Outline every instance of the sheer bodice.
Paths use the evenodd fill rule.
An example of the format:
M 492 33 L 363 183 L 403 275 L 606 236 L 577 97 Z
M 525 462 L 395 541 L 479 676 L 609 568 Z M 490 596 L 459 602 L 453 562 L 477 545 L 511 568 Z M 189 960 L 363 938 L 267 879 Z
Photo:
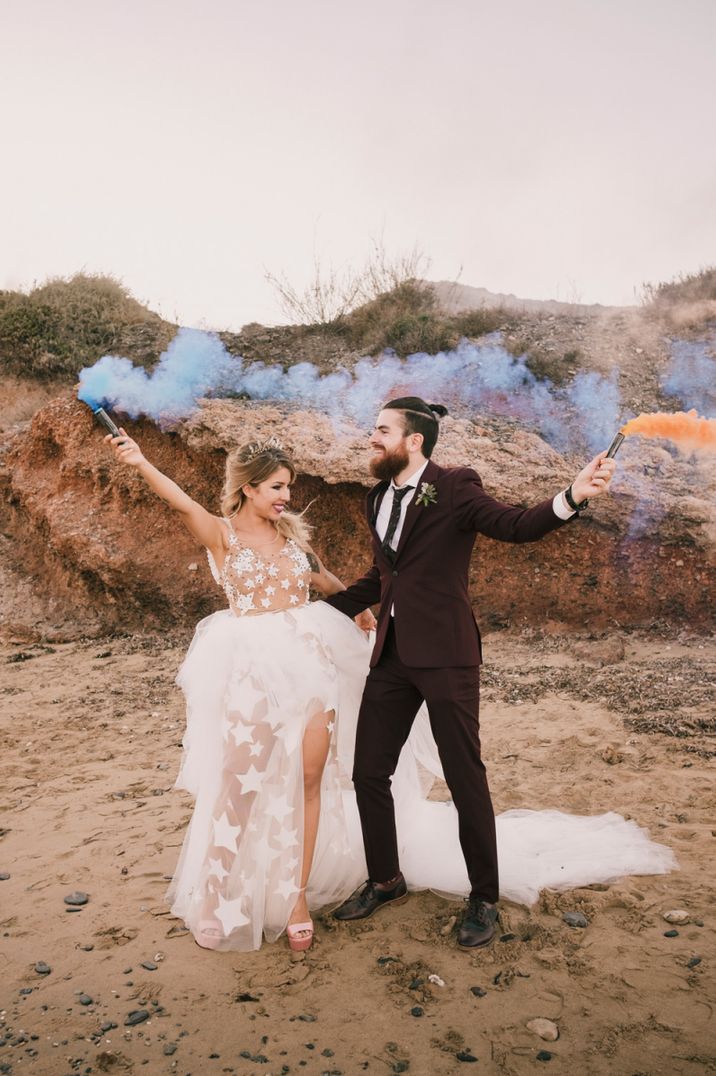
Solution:
M 295 609 L 308 604 L 311 569 L 306 553 L 290 538 L 281 546 L 282 536 L 277 533 L 275 547 L 266 547 L 260 552 L 242 543 L 227 520 L 229 548 L 220 571 L 211 553 L 206 551 L 214 580 L 224 589 L 232 612 L 237 616 L 242 616 Z

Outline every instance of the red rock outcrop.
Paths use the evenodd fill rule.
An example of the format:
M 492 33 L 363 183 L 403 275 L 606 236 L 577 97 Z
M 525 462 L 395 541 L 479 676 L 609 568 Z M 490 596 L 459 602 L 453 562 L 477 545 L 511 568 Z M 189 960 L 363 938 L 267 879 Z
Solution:
M 188 628 L 197 619 L 224 604 L 200 550 L 173 516 L 134 473 L 115 465 L 88 410 L 68 394 L 40 409 L 28 426 L 5 440 L 0 496 L 5 517 L 4 528 L 18 562 L 55 601 L 58 619 L 68 615 L 86 625 L 86 631 Z M 620 456 L 623 475 L 610 498 L 595 502 L 589 514 L 536 544 L 514 547 L 478 537 L 470 579 L 477 619 L 485 628 L 562 623 L 600 629 L 612 624 L 642 626 L 660 618 L 703 630 L 712 627 L 716 572 L 716 518 L 713 469 L 679 458 L 652 444 L 641 442 Z M 209 401 L 187 422 L 169 434 L 148 422 L 126 423 L 151 460 L 204 505 L 217 510 L 226 450 L 248 440 L 276 434 L 292 451 L 301 476 L 294 490 L 294 505 L 310 507 L 309 518 L 315 528 L 315 546 L 329 567 L 347 582 L 363 571 L 371 560 L 361 504 L 368 484 L 364 433 L 351 426 L 336 432 L 326 416 L 281 406 L 232 401 Z M 534 434 L 446 418 L 435 458 L 441 463 L 475 465 L 490 493 L 512 503 L 531 504 L 565 487 L 577 468 Z

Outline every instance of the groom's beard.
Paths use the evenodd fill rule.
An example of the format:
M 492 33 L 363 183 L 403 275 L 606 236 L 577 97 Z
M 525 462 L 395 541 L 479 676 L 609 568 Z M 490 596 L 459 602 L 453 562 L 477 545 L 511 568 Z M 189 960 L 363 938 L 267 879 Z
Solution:
M 402 444 L 391 452 L 382 451 L 370 460 L 369 469 L 372 476 L 382 481 L 391 481 L 409 465 L 410 459 L 408 452 L 404 444 Z

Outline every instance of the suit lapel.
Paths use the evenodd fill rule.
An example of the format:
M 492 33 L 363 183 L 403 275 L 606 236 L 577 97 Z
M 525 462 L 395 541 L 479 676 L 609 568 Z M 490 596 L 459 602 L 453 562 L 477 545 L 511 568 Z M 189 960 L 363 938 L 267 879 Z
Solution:
M 368 523 L 374 532 L 382 500 L 389 486 L 389 482 L 383 481 L 373 488 L 368 495 L 366 503 Z
M 425 506 L 417 503 L 421 488 L 424 483 L 433 484 L 439 475 L 439 467 L 431 461 L 429 461 L 418 483 L 416 492 L 408 506 L 396 554 L 396 560 L 400 555 L 414 526 L 423 513 L 430 510 L 430 506 Z

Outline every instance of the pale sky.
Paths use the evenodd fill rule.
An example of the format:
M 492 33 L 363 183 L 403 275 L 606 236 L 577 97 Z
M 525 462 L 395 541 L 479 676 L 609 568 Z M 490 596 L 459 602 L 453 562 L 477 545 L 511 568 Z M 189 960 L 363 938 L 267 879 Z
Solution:
M 530 297 L 609 303 L 634 303 L 636 287 L 716 263 L 716 1 L 700 0 L 365 0 L 351 5 L 333 0 L 3 0 L 0 10 L 0 88 L 2 99 L 0 206 L 0 287 L 15 288 L 79 271 L 114 273 L 143 301 L 180 323 L 218 329 L 285 321 L 263 271 L 283 272 L 299 287 L 311 279 L 315 253 L 324 266 L 360 265 L 378 236 L 393 256 L 417 246 L 430 260 L 429 276 Z

